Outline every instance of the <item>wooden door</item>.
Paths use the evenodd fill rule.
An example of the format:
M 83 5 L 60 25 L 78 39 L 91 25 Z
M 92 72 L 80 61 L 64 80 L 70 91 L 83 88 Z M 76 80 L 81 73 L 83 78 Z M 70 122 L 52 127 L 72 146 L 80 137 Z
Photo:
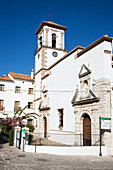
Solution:
M 91 146 L 91 119 L 90 118 L 86 113 L 83 119 L 83 145 L 86 146 Z
M 48 137 L 47 136 L 47 119 L 48 118 L 44 117 L 44 138 Z

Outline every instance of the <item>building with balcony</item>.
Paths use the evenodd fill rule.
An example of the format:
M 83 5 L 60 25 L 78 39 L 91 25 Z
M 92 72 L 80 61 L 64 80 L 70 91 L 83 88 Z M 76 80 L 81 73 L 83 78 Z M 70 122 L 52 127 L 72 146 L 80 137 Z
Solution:
M 32 101 L 33 103 L 34 97 L 34 85 L 33 70 L 31 70 L 31 75 L 19 74 L 20 73 L 9 72 L 7 76 L 3 75 L 4 76 L 0 77 L 0 119 L 8 117 L 8 118 L 12 118 L 14 114 L 17 110 L 21 110 L 22 109 L 27 105 L 28 105 L 28 109 L 27 107 L 25 111 L 27 113 L 33 113 L 33 104 L 31 104 Z M 29 104 L 30 103 L 30 106 Z

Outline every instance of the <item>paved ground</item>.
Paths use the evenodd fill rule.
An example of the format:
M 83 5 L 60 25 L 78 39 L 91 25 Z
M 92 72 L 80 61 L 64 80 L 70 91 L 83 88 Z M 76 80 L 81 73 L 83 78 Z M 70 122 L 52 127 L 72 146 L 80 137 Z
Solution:
M 0 139 L 0 170 L 65 170 L 63 169 L 70 170 L 78 169 L 81 170 L 88 170 L 92 169 L 96 170 L 100 169 L 105 170 L 113 170 L 113 157 L 109 156 L 105 157 L 89 156 L 63 156 L 44 154 L 32 153 L 28 153 L 22 152 L 16 148 L 9 146 L 8 147 L 8 143 L 4 143 L 5 142 Z

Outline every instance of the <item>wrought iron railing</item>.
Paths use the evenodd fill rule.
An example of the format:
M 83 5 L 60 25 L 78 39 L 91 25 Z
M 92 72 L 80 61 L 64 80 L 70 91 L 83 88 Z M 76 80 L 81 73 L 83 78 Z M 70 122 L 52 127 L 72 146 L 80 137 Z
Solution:
M 57 146 L 99 146 L 100 143 L 99 134 L 91 134 L 91 136 L 88 135 L 88 137 L 85 133 L 85 138 L 83 134 L 75 134 L 67 133 L 69 134 L 53 133 L 46 133 L 46 136 L 45 133 L 30 133 L 30 135 L 33 135 L 33 142 L 35 142 L 31 144 L 35 144 L 40 145 Z M 103 147 L 105 145 L 104 140 L 104 134 L 102 137 L 102 143 Z

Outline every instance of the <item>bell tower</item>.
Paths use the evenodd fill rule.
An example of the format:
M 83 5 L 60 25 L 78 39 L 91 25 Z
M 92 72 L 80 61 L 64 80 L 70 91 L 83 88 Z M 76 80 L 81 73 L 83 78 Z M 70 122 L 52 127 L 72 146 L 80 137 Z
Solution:
M 67 53 L 67 50 L 65 50 L 64 33 L 67 29 L 67 27 L 54 23 L 51 21 L 43 21 L 35 33 L 37 36 L 37 43 L 38 45 L 35 50 L 35 54 L 34 54 L 36 59 L 35 60 L 36 67 L 35 72 L 36 73 L 39 69 L 44 68 L 48 68 L 55 62 L 59 59 L 65 54 Z
M 35 60 L 35 81 L 34 88 L 35 92 L 34 101 L 35 112 L 42 116 L 41 117 L 37 119 L 41 119 L 38 121 L 39 123 L 38 127 L 41 131 L 43 124 L 43 117 L 45 117 L 48 123 L 47 124 L 47 132 L 49 128 L 49 117 L 50 113 L 48 108 L 50 108 L 44 105 L 44 107 L 41 111 L 40 108 L 41 104 L 40 106 L 41 101 L 44 102 L 43 93 L 43 87 L 42 83 L 43 79 L 51 74 L 51 69 L 55 62 L 56 62 L 61 58 L 67 53 L 67 50 L 65 48 L 64 34 L 67 29 L 67 27 L 54 23 L 51 21 L 43 21 L 38 28 L 35 33 L 37 36 L 37 46 L 34 52 Z

